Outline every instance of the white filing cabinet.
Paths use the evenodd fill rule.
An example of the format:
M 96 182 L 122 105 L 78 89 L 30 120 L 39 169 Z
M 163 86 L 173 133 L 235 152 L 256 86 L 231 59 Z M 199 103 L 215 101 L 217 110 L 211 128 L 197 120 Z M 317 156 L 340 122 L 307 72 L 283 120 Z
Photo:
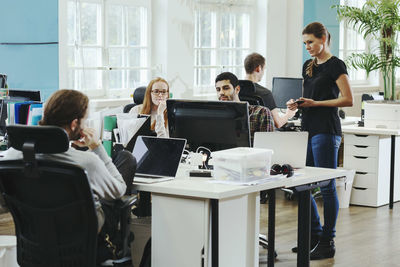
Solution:
M 348 133 L 344 135 L 344 168 L 349 169 L 355 169 L 356 173 L 351 194 L 350 204 L 376 207 L 384 205 L 389 203 L 390 172 L 391 140 L 390 136 L 384 136 Z M 400 180 L 399 169 L 395 174 L 394 201 L 400 200 Z M 399 158 L 398 154 L 395 158 Z

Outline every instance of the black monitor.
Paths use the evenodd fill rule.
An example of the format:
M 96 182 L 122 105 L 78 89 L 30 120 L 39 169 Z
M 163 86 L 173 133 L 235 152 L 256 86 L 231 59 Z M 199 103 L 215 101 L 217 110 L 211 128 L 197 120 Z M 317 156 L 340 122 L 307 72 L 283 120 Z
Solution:
M 187 139 L 187 145 L 189 150 L 194 151 L 200 146 L 204 146 L 213 151 L 237 147 L 250 147 L 250 135 L 248 106 L 248 102 L 212 101 L 177 100 L 167 99 L 167 106 L 169 133 L 170 137 L 183 138 Z
M 9 100 L 7 100 L 11 102 L 22 101 L 36 101 L 40 102 L 41 100 L 40 91 L 36 90 L 25 90 L 13 89 L 9 89 L 8 92 Z
M 273 79 L 272 92 L 273 97 L 278 108 L 286 108 L 286 102 L 291 99 L 295 100 L 301 97 L 302 97 L 302 89 L 303 79 L 301 78 L 294 78 L 278 77 L 274 77 Z

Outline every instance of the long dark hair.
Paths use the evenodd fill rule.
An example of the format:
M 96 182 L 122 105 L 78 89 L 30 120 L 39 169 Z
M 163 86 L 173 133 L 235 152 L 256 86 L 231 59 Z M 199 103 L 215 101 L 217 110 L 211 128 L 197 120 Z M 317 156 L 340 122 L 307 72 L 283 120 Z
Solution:
M 330 41 L 331 37 L 330 34 L 326 28 L 322 23 L 316 22 L 312 22 L 305 27 L 302 32 L 303 36 L 305 34 L 313 34 L 316 38 L 320 39 L 324 36 L 328 37 L 327 38 L 327 42 L 328 46 L 330 45 Z M 310 77 L 312 77 L 313 73 L 313 66 L 317 66 L 317 60 L 315 57 L 313 60 L 308 63 L 306 70 L 306 74 Z

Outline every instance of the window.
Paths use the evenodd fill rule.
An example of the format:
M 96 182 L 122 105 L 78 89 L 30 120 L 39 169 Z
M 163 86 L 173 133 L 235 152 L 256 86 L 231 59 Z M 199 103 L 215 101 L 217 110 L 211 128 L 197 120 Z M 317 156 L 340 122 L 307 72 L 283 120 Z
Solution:
M 224 71 L 229 71 L 237 75 L 239 78 L 244 76 L 244 70 L 243 63 L 245 56 L 249 53 L 251 45 L 250 26 L 251 9 L 249 3 L 245 3 L 237 6 L 231 5 L 214 5 L 208 8 L 200 5 L 196 10 L 195 15 L 195 38 L 194 53 L 195 57 L 194 64 L 194 95 L 198 95 L 215 94 L 214 80 L 217 74 Z
M 67 87 L 83 91 L 90 96 L 107 97 L 129 96 L 133 89 L 148 82 L 150 73 L 149 64 L 150 60 L 149 45 L 149 1 L 143 0 L 68 0 L 67 7 L 67 72 L 66 83 Z
M 340 33 L 339 56 L 341 59 L 345 59 L 349 56 L 354 53 L 362 53 L 368 50 L 369 42 L 364 39 L 362 35 L 358 33 L 351 28 L 346 27 L 346 23 L 343 19 L 340 23 Z M 362 85 L 368 84 L 377 83 L 378 81 L 376 73 L 371 73 L 369 78 L 367 79 L 365 70 L 358 69 L 357 70 L 348 65 L 348 70 L 349 78 L 352 84 L 357 85 L 357 84 Z M 366 0 L 341 0 L 340 3 L 342 5 L 353 6 L 361 8 L 365 4 Z

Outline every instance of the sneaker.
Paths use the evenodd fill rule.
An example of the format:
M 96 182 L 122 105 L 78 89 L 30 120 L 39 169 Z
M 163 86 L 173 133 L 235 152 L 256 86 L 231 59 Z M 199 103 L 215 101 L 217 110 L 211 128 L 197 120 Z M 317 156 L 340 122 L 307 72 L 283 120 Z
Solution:
M 316 260 L 329 258 L 333 258 L 335 254 L 335 245 L 333 239 L 329 238 L 330 239 L 323 238 L 322 237 L 320 241 L 314 250 L 310 252 L 310 260 Z
M 319 243 L 319 239 L 320 239 L 319 235 L 311 235 L 310 244 L 310 251 L 313 251 L 318 244 Z M 296 246 L 291 249 L 293 253 L 297 253 L 298 251 L 298 247 Z

